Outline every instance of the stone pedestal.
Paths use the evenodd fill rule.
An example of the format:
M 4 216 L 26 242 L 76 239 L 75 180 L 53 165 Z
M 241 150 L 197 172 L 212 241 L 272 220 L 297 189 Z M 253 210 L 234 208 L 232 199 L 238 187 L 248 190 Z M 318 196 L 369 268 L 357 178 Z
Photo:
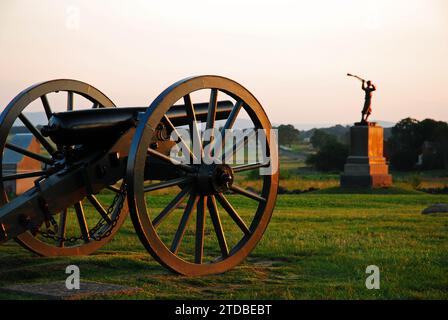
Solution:
M 340 179 L 341 186 L 346 187 L 386 187 L 392 185 L 392 177 L 388 172 L 388 166 L 383 155 L 383 128 L 371 122 L 369 125 L 355 125 L 350 128 L 350 153 L 345 164 L 344 171 Z

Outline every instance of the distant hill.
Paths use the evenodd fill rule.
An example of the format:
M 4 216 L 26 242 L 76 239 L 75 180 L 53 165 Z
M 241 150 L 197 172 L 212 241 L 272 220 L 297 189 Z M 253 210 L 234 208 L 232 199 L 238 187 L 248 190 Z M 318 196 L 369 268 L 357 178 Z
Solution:
M 346 141 L 348 138 L 349 127 L 354 124 L 339 124 L 335 125 L 330 123 L 320 123 L 309 124 L 299 123 L 297 124 L 293 124 L 295 128 L 299 129 L 301 132 L 301 138 L 303 139 L 310 138 L 316 129 L 320 129 L 328 133 L 336 136 L 342 142 Z M 47 124 L 47 119 L 45 113 L 41 112 L 30 112 L 25 114 L 30 120 L 34 124 L 39 126 Z M 390 121 L 373 120 L 385 129 L 384 132 L 384 137 L 387 141 L 390 135 L 390 128 L 396 124 Z M 234 123 L 234 128 L 238 129 L 242 129 L 246 128 L 253 127 L 251 120 L 247 119 L 239 119 Z M 28 132 L 23 128 L 14 130 L 18 133 L 21 132 Z M 278 126 L 279 124 L 274 123 L 273 126 Z M 21 123 L 17 123 L 17 126 L 21 126 Z
M 314 129 L 300 131 L 300 136 L 305 139 L 307 138 L 311 138 L 314 133 L 314 131 L 319 130 L 321 130 L 329 134 L 337 136 L 342 136 L 348 133 L 349 131 L 350 126 L 336 125 L 332 126 L 323 128 L 312 128 Z
M 293 126 L 299 130 L 303 131 L 307 131 L 312 129 L 327 128 L 337 125 L 334 123 L 292 123 Z M 395 123 L 395 122 L 379 120 L 371 120 L 384 128 L 394 127 Z M 352 123 L 348 123 L 344 124 L 340 124 L 343 126 L 351 126 L 354 124 Z M 272 125 L 277 126 L 281 124 L 288 124 L 286 123 L 275 123 Z
M 44 112 L 25 112 L 26 117 L 34 124 L 37 125 L 46 125 L 48 122 L 47 118 Z M 18 125 L 22 125 L 21 122 L 20 124 L 16 124 Z
M 319 128 L 319 130 L 321 130 L 331 135 L 334 135 L 340 142 L 347 143 L 349 142 L 349 134 L 350 126 L 348 125 L 342 126 L 344 125 L 335 125 L 329 127 L 323 128 Z M 315 128 L 308 130 L 302 130 L 300 131 L 300 135 L 301 139 L 307 139 L 311 138 L 314 133 L 315 130 L 318 130 Z M 387 127 L 382 125 L 378 122 L 384 129 L 384 140 L 386 140 L 390 137 L 391 133 L 391 126 Z
M 393 122 L 387 121 L 376 120 L 372 120 L 375 122 L 379 125 L 383 127 L 384 128 L 392 128 L 397 123 Z

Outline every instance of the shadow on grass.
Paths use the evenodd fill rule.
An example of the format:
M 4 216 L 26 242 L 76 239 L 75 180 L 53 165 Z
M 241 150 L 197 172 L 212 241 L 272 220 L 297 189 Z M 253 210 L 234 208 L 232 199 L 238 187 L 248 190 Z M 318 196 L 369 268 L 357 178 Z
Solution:
M 380 188 L 365 188 L 357 187 L 359 188 L 339 187 L 332 187 L 330 188 L 323 189 L 312 192 L 312 194 L 375 194 L 382 195 L 380 194 L 389 195 L 412 195 L 423 194 L 425 193 L 416 190 L 400 188 L 396 187 Z

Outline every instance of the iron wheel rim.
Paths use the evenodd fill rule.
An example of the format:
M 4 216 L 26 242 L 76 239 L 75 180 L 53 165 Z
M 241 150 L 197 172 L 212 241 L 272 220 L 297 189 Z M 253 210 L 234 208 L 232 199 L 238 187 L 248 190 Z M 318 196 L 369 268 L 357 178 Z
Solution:
M 217 76 L 199 76 L 185 79 L 175 83 L 160 94 L 154 101 L 140 120 L 132 142 L 128 159 L 126 180 L 128 184 L 128 204 L 132 220 L 137 233 L 144 246 L 156 260 L 169 269 L 177 273 L 192 276 L 221 273 L 226 271 L 238 264 L 247 257 L 261 239 L 271 218 L 276 200 L 278 184 L 278 169 L 274 174 L 264 177 L 262 193 L 265 197 L 266 203 L 260 204 L 250 225 L 251 236 L 245 236 L 229 251 L 229 255 L 212 263 L 194 263 L 184 260 L 171 251 L 160 238 L 148 213 L 143 186 L 144 179 L 142 169 L 145 165 L 146 151 L 153 134 L 154 130 L 163 116 L 174 103 L 192 92 L 203 89 L 216 89 L 244 102 L 244 108 L 249 115 L 256 125 L 267 130 L 271 130 L 271 125 L 267 116 L 258 100 L 244 87 L 232 80 Z M 277 157 L 275 141 L 268 141 L 268 145 L 271 151 L 271 156 Z
M 79 95 L 83 97 L 99 107 L 103 107 L 108 108 L 116 106 L 106 95 L 96 88 L 86 83 L 77 80 L 67 79 L 57 79 L 39 83 L 31 86 L 19 93 L 7 106 L 0 116 L 0 152 L 0 163 L 3 163 L 3 153 L 8 135 L 14 123 L 21 113 L 34 101 L 48 94 L 61 91 Z M 54 246 L 47 242 L 42 241 L 28 231 L 13 239 L 26 249 L 41 256 L 64 256 L 87 255 L 93 253 L 111 240 L 125 219 L 128 213 L 127 204 L 125 200 L 123 208 L 115 226 L 111 231 L 110 235 L 98 241 L 92 239 L 87 243 L 82 243 L 78 245 L 70 247 L 64 247 Z M 9 201 L 4 187 L 4 183 L 0 182 L 0 207 Z M 0 173 L 1 178 L 3 173 Z

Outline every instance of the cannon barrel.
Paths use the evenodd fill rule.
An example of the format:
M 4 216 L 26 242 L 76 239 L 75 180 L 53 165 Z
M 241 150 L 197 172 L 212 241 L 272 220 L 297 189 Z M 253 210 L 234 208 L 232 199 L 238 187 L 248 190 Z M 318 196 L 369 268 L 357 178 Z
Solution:
M 187 125 L 189 123 L 187 113 L 184 105 L 174 105 L 167 111 L 167 116 L 175 126 Z M 227 119 L 233 107 L 233 103 L 227 100 L 225 101 L 220 101 L 217 103 L 216 120 L 220 120 Z M 205 122 L 207 118 L 209 103 L 198 103 L 194 105 L 194 109 L 196 114 L 196 118 L 198 121 Z
M 123 132 L 136 124 L 139 114 L 146 112 L 147 107 L 120 107 L 116 108 L 100 108 L 54 113 L 50 119 L 48 125 L 42 127 L 41 131 L 43 135 L 51 138 L 53 142 L 59 145 L 94 144 L 117 138 Z M 189 118 L 184 105 L 173 105 L 166 114 L 175 127 L 189 124 Z M 220 101 L 217 103 L 216 120 L 222 120 L 228 117 L 233 107 L 232 101 Z M 194 107 L 197 121 L 205 122 L 207 118 L 209 103 L 196 103 Z
M 83 144 L 91 144 L 96 148 L 88 148 L 89 154 L 78 153 L 82 156 L 82 165 L 72 165 L 68 168 L 61 167 L 52 173 L 48 172 L 48 177 L 36 183 L 36 186 L 0 207 L 0 244 L 23 233 L 28 230 L 34 232 L 48 217 L 57 213 L 69 206 L 80 201 L 88 194 L 95 194 L 107 186 L 115 183 L 121 179 L 126 168 L 126 161 L 116 161 L 108 156 L 116 153 L 125 160 L 129 148 L 128 144 L 133 137 L 135 121 L 138 121 L 138 114 L 145 112 L 147 108 L 134 107 L 136 108 L 106 108 L 54 113 L 50 119 L 49 125 L 41 128 L 43 134 L 49 136 L 56 143 L 64 145 Z M 178 126 L 190 123 L 184 106 L 178 105 L 172 107 L 167 114 L 174 125 Z M 216 119 L 226 119 L 234 105 L 229 101 L 222 101 L 217 104 Z M 194 105 L 197 121 L 206 121 L 208 110 L 208 103 L 200 103 Z M 170 167 L 170 171 L 154 170 L 162 173 L 164 179 L 177 171 Z M 100 174 L 97 168 L 107 168 L 107 175 Z M 130 126 L 125 134 L 126 125 Z

